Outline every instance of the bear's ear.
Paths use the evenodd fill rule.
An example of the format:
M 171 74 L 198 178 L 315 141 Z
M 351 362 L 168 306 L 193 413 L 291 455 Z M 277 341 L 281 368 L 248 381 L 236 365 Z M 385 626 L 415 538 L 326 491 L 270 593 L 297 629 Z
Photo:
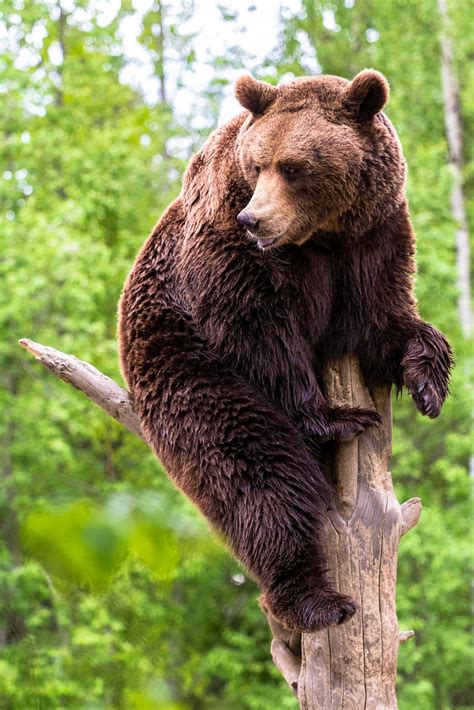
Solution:
M 235 95 L 240 104 L 251 112 L 256 117 L 260 116 L 266 111 L 276 98 L 278 93 L 277 88 L 265 82 L 254 79 L 251 75 L 244 75 L 238 79 L 235 85 Z
M 382 110 L 389 98 L 389 84 L 385 78 L 380 72 L 370 69 L 365 69 L 356 75 L 354 79 L 348 84 L 345 90 L 345 102 L 351 113 L 361 120 L 366 121 Z

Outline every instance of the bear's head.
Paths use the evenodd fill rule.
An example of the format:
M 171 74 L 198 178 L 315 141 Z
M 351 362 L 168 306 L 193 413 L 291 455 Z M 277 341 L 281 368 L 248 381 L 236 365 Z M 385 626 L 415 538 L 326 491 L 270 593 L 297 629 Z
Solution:
M 251 200 L 237 217 L 264 250 L 287 244 L 300 245 L 313 238 L 324 242 L 364 234 L 383 222 L 403 200 L 405 165 L 400 145 L 393 127 L 382 111 L 388 99 L 389 89 L 386 79 L 376 70 L 363 70 L 351 81 L 332 76 L 305 77 L 277 88 L 248 76 L 241 77 L 236 83 L 236 97 L 249 114 L 242 127 L 237 147 L 239 161 L 245 179 L 253 193 Z

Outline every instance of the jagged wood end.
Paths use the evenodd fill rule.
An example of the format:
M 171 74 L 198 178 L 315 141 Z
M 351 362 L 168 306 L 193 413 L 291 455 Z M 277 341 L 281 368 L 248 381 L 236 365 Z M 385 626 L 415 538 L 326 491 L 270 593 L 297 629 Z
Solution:
M 405 631 L 401 631 L 399 634 L 399 641 L 400 643 L 404 643 L 415 636 L 415 632 L 412 630 L 407 630 Z
M 298 681 L 300 670 L 300 661 L 285 643 L 281 639 L 273 638 L 271 645 L 271 653 L 273 661 L 276 667 L 282 675 L 294 694 L 297 696 L 298 688 Z
M 28 339 L 20 339 L 19 344 L 29 352 L 51 372 L 55 375 L 82 392 L 108 414 L 120 422 L 135 435 L 143 439 L 142 433 L 138 417 L 133 408 L 128 392 L 114 381 L 89 364 L 72 355 L 66 354 L 54 348 L 37 343 Z
M 421 515 L 422 505 L 420 498 L 416 497 L 408 500 L 401 505 L 401 519 L 400 536 L 403 536 L 417 524 Z

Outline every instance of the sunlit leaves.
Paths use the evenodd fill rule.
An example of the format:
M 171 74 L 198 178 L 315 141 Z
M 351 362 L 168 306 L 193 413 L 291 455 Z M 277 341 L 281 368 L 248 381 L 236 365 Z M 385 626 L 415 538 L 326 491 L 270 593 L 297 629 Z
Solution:
M 30 514 L 25 522 L 23 536 L 25 547 L 41 561 L 49 572 L 61 577 L 73 585 L 100 588 L 106 584 L 125 554 L 126 544 L 123 533 L 114 526 L 88 503 L 84 502 L 59 510 L 50 509 Z
M 70 586 L 98 590 L 108 588 L 126 558 L 131 556 L 148 568 L 155 579 L 168 579 L 175 575 L 179 559 L 178 546 L 182 553 L 191 551 L 195 546 L 190 539 L 198 534 L 199 528 L 181 514 L 181 521 L 171 524 L 166 515 L 166 507 L 163 500 L 154 496 L 143 505 L 127 496 L 119 495 L 111 498 L 106 505 L 100 506 L 89 500 L 77 500 L 71 504 L 49 507 L 29 513 L 22 527 L 22 539 L 26 551 L 42 563 L 49 574 Z

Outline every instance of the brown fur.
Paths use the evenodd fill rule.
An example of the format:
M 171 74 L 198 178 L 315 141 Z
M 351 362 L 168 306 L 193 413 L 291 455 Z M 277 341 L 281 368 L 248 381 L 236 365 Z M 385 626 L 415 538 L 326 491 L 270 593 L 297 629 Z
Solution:
M 320 382 L 327 359 L 351 353 L 358 356 L 369 384 L 407 385 L 421 413 L 437 417 L 447 392 L 451 353 L 443 334 L 419 319 L 412 293 L 414 239 L 404 193 L 405 165 L 395 131 L 381 111 L 388 97 L 388 83 L 378 72 L 364 71 L 351 82 L 330 75 L 303 79 L 277 89 L 244 76 L 235 90 L 246 111 L 214 133 L 190 163 L 179 198 L 166 211 L 139 254 L 125 286 L 120 305 L 120 349 L 123 372 L 130 387 L 145 435 L 175 483 L 195 502 L 255 577 L 273 614 L 291 628 L 308 631 L 343 621 L 355 612 L 354 602 L 333 590 L 326 579 L 326 557 L 317 538 L 321 515 L 331 504 L 331 494 L 321 468 L 321 441 L 350 438 L 379 421 L 372 411 L 328 408 Z

